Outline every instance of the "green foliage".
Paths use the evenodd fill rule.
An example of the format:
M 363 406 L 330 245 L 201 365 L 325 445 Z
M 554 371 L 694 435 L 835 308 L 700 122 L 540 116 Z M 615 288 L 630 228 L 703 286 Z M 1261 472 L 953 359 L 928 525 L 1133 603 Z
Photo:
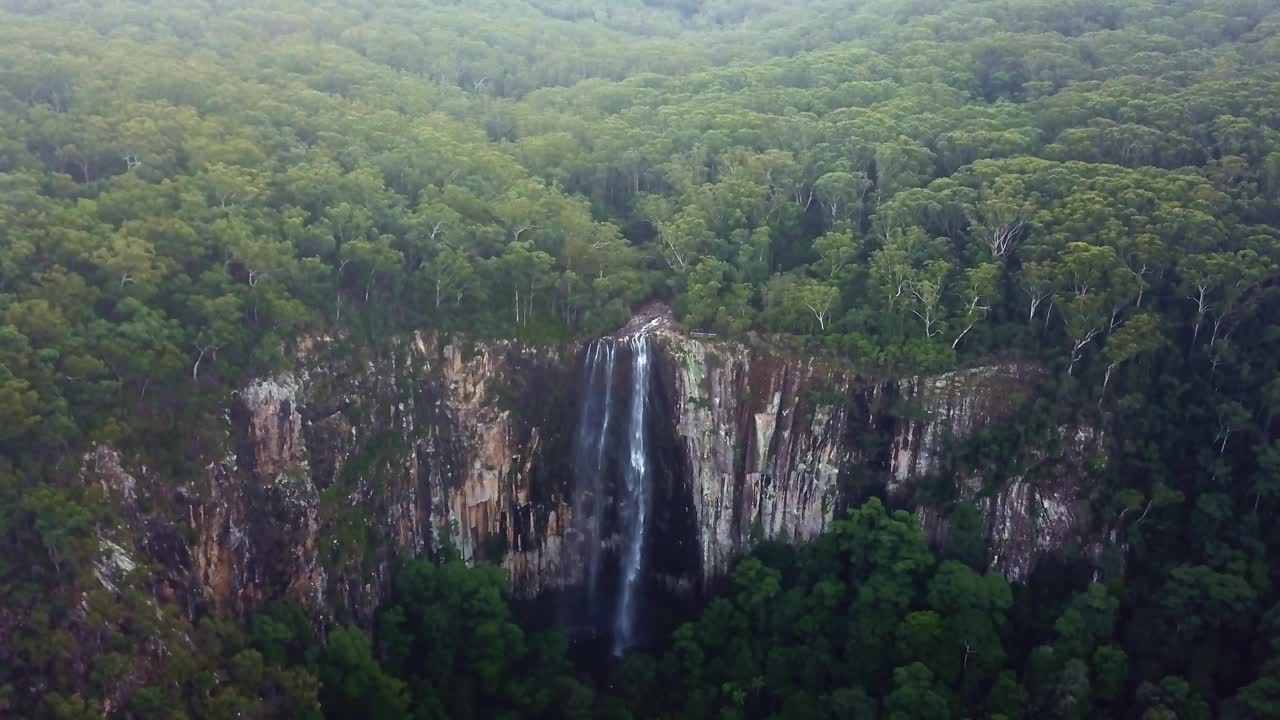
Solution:
M 980 576 L 959 563 L 936 564 L 914 519 L 904 513 L 889 514 L 875 499 L 838 522 L 812 544 L 791 555 L 762 552 L 738 564 L 729 595 L 713 600 L 697 622 L 678 628 L 662 661 L 650 701 L 659 697 L 668 714 L 691 718 L 720 716 L 722 708 L 733 708 L 734 717 L 763 718 L 778 712 L 831 718 L 846 712 L 868 718 L 882 701 L 886 715 L 898 717 L 950 717 L 950 702 L 959 701 L 967 685 L 985 686 L 986 664 L 998 668 L 1004 653 L 998 631 L 1011 600 L 1006 582 L 996 575 Z
M 0 711 L 63 717 L 315 717 L 319 712 L 387 716 L 980 717 L 1276 716 L 1276 652 L 1253 635 L 1277 600 L 1275 511 L 1280 492 L 1280 336 L 1275 275 L 1280 264 L 1280 16 L 1267 2 L 921 1 L 652 0 L 417 2 L 37 2 L 0 0 L 0 608 Z M 935 496 L 953 504 L 947 545 L 934 557 L 914 520 L 868 504 L 793 556 L 764 545 L 696 622 L 679 629 L 657 663 L 624 662 L 623 697 L 596 697 L 566 669 L 561 641 L 527 633 L 512 621 L 496 569 L 466 569 L 445 542 L 434 543 L 438 565 L 406 564 L 373 642 L 355 627 L 323 628 L 297 607 L 270 604 L 250 617 L 248 635 L 213 615 L 196 626 L 157 596 L 170 580 L 148 564 L 101 582 L 128 527 L 74 471 L 93 442 L 131 451 L 185 486 L 223 436 L 222 409 L 236 387 L 289 365 L 306 339 L 324 335 L 364 350 L 416 329 L 545 343 L 612 331 L 647 299 L 668 300 L 686 327 L 732 336 L 768 331 L 874 372 L 923 373 L 1006 359 L 1034 362 L 1048 373 L 1039 410 L 983 435 L 972 454 L 983 494 L 960 499 L 954 476 L 937 474 Z M 1109 447 L 1074 510 L 1113 545 L 1102 585 L 1067 589 L 1048 607 L 1025 607 L 987 567 L 986 497 L 1015 475 L 1031 490 L 1056 482 L 1055 469 L 1020 461 L 1055 428 L 1091 426 Z M 380 541 L 346 495 L 354 478 L 377 483 L 396 437 L 372 439 L 321 499 L 322 559 L 331 569 L 362 566 Z M 870 490 L 874 471 L 852 469 Z
M 887 720 L 947 720 L 951 717 L 945 696 L 936 691 L 933 674 L 921 662 L 894 669 L 893 690 L 886 698 L 885 707 Z
M 252 644 L 261 654 L 268 665 L 278 666 L 300 665 L 314 667 L 318 643 L 312 623 L 305 610 L 297 604 L 280 601 L 276 601 L 265 606 L 254 613 L 250 623 Z
M 948 528 L 947 537 L 942 552 L 944 557 L 963 563 L 976 570 L 982 570 L 986 562 L 987 555 L 985 522 L 979 509 L 972 502 L 960 502 L 952 511 L 948 517 Z
M 379 625 L 384 665 L 392 674 L 406 680 L 417 717 L 463 718 L 512 717 L 555 717 L 562 709 L 590 703 L 590 693 L 570 675 L 564 640 L 555 635 L 528 635 L 513 621 L 506 599 L 506 580 L 497 566 L 468 567 L 460 559 L 448 558 L 437 564 L 410 560 L 398 572 L 392 604 L 381 613 Z
M 319 662 L 319 677 L 322 689 L 321 699 L 327 715 L 331 717 L 348 717 L 367 714 L 374 717 L 396 720 L 410 717 L 409 706 L 410 699 L 403 682 L 389 675 L 379 667 L 373 655 L 369 639 L 358 628 L 338 627 L 331 632 Z

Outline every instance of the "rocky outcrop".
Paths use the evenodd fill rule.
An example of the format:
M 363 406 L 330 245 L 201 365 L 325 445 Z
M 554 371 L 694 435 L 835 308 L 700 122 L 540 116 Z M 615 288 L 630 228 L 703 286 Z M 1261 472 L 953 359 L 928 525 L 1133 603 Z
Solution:
M 229 400 L 222 445 L 194 477 L 168 478 L 104 445 L 93 449 L 81 467 L 87 480 L 100 483 L 118 512 L 128 519 L 137 551 L 165 568 L 165 581 L 181 591 L 191 607 L 238 611 L 283 594 L 335 612 L 367 617 L 384 593 L 395 558 L 433 553 L 445 539 L 466 558 L 503 562 L 520 592 L 531 595 L 569 575 L 558 547 L 568 512 L 556 417 L 569 411 L 570 368 L 554 353 L 509 344 L 444 343 L 422 334 L 375 357 L 361 357 L 331 341 L 312 342 L 293 371 L 251 383 Z
M 767 348 L 694 339 L 670 329 L 660 333 L 670 361 L 670 380 L 678 400 L 675 421 L 688 461 L 687 481 L 693 494 L 704 582 L 717 577 L 756 540 L 769 537 L 799 542 L 814 537 L 848 504 L 882 491 L 893 505 L 915 509 L 932 538 L 942 543 L 946 537 L 946 509 L 921 496 L 921 485 L 935 478 L 953 486 L 953 499 L 975 502 L 986 518 L 992 566 L 1013 579 L 1025 579 L 1038 559 L 1070 546 L 1084 547 L 1089 530 L 1081 505 L 1083 468 L 1102 447 L 1101 439 L 1088 429 L 1062 428 L 1055 448 L 1024 453 L 1027 469 L 991 487 L 956 455 L 979 430 L 1001 424 L 1024 406 L 1044 373 L 1034 366 L 1002 364 L 892 382 L 875 382 L 837 365 L 812 358 L 787 357 Z
M 1106 460 L 1104 437 L 1089 426 L 1057 427 L 1041 435 L 1005 459 L 1008 466 L 1000 469 L 974 467 L 958 460 L 957 455 L 984 428 L 999 427 L 1026 407 L 1044 373 L 1039 367 L 1009 364 L 968 369 L 931 378 L 915 378 L 896 383 L 898 398 L 886 483 L 888 496 L 903 505 L 915 508 L 933 542 L 944 545 L 948 530 L 945 511 L 917 492 L 922 481 L 939 478 L 954 500 L 973 503 L 985 518 L 990 566 L 1012 579 L 1025 580 L 1039 559 L 1067 550 L 1092 556 L 1097 554 L 1096 529 L 1088 526 L 1085 479 L 1090 465 Z
M 501 562 L 519 595 L 529 597 L 582 584 L 584 568 L 573 516 L 572 436 L 579 389 L 574 352 L 417 335 L 371 355 L 326 338 L 305 344 L 292 371 L 251 383 L 229 399 L 220 446 L 202 451 L 206 458 L 191 477 L 169 477 L 104 445 L 92 450 L 81 466 L 85 481 L 99 483 L 128 526 L 104 541 L 104 557 L 158 563 L 157 589 L 195 608 L 242 610 L 268 598 L 287 595 L 342 616 L 367 618 L 385 593 L 396 558 L 438 553 L 446 542 L 468 559 Z M 1006 364 L 891 382 L 867 378 L 833 362 L 779 352 L 763 343 L 726 342 L 684 335 L 661 314 L 640 319 L 623 331 L 654 336 L 657 364 L 653 389 L 658 510 L 652 542 L 671 548 L 673 560 L 653 566 L 667 588 L 705 587 L 755 542 L 769 537 L 799 542 L 819 534 L 845 506 L 877 493 L 901 507 L 920 507 L 920 520 L 936 540 L 946 540 L 946 504 L 957 498 L 974 501 L 988 522 L 992 565 L 1014 578 L 1024 578 L 1040 557 L 1087 542 L 1092 532 L 1081 509 L 1083 468 L 1103 446 L 1089 429 L 1060 428 L 1057 447 L 1038 448 L 1000 478 L 965 464 L 961 450 L 984 428 L 997 427 L 1021 408 L 1042 376 L 1034 367 Z M 925 491 L 941 482 L 953 488 L 945 503 Z
M 669 380 L 676 403 L 674 422 L 686 459 L 686 476 L 696 514 L 697 539 L 704 581 L 718 576 L 759 537 L 805 540 L 818 534 L 830 520 L 838 502 L 840 470 L 854 458 L 846 432 L 850 405 L 841 401 L 849 390 L 851 379 L 813 360 L 789 361 L 777 356 L 753 352 L 738 344 L 714 346 L 666 331 L 661 338 L 669 360 Z
M 896 383 L 895 396 L 898 402 L 891 411 L 895 419 L 892 449 L 888 461 L 888 489 L 891 495 L 902 497 L 909 489 L 914 479 L 943 470 L 948 459 L 947 450 L 950 444 L 969 438 L 977 431 L 1011 416 L 1025 401 L 1042 374 L 1038 368 L 1015 364 L 1002 364 L 963 370 L 926 378 L 915 377 Z
M 989 555 L 992 566 L 1010 578 L 1026 579 L 1038 559 L 1065 551 L 1091 559 L 1099 557 L 1102 545 L 1100 533 L 1089 525 L 1086 500 L 1089 489 L 1085 484 L 1089 466 L 1105 458 L 1104 438 L 1092 429 L 1063 427 L 1056 430 L 1056 446 L 1053 452 L 1030 452 L 1033 461 L 992 495 L 974 498 L 989 523 Z

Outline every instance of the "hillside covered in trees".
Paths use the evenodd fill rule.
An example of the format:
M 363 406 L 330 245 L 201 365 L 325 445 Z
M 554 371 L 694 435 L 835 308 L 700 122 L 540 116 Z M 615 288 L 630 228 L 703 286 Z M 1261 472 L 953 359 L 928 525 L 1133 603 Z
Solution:
M 1280 8 L 1267 0 L 564 0 L 220 0 L 0 0 L 0 716 L 43 718 L 415 717 L 462 718 L 1280 718 L 1280 427 Z M 360 347 L 418 330 L 559 346 L 612 331 L 652 300 L 670 303 L 684 327 L 728 338 L 751 337 L 876 373 L 942 372 L 1010 358 L 1038 363 L 1050 378 L 1026 426 L 1084 418 L 1111 438 L 1111 455 L 1090 477 L 1089 510 L 1119 527 L 1099 571 L 1051 570 L 1014 587 L 986 569 L 980 538 L 959 528 L 945 547 L 929 548 L 917 520 L 872 498 L 807 547 L 761 543 L 699 615 L 659 647 L 602 669 L 572 663 L 566 640 L 516 623 L 497 568 L 468 567 L 449 553 L 405 563 L 375 626 L 323 625 L 283 599 L 240 617 L 181 608 L 144 582 L 102 583 L 100 527 L 118 522 L 73 465 L 95 443 L 130 449 L 178 481 L 215 441 L 222 401 L 251 380 L 278 371 L 306 338 L 326 336 Z M 1034 435 L 1015 425 L 990 434 L 973 462 L 998 475 L 1001 459 Z

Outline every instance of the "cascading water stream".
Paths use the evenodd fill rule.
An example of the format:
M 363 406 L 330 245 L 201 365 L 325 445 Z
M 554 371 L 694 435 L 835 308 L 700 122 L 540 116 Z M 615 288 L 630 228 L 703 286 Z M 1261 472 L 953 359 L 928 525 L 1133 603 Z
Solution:
M 586 597 L 586 615 L 575 619 L 574 626 L 589 625 L 592 634 L 608 630 L 613 653 L 619 655 L 637 643 L 638 597 L 644 570 L 644 551 L 651 499 L 647 422 L 652 358 L 651 341 L 642 335 L 623 340 L 601 339 L 590 344 L 583 354 L 581 394 L 573 443 L 574 523 L 580 535 Z M 627 407 L 614 407 L 615 389 L 625 388 L 621 378 L 615 378 L 619 348 L 630 358 L 630 390 L 624 397 Z M 601 597 L 601 576 L 611 579 L 616 576 L 602 571 L 603 559 L 617 557 L 617 595 Z M 605 550 L 616 547 L 616 554 Z
M 623 474 L 623 484 L 619 502 L 619 513 L 623 543 L 620 596 L 614 633 L 613 654 L 618 655 L 635 644 L 635 600 L 643 569 L 643 555 L 650 498 L 649 450 L 647 445 L 646 420 L 649 393 L 651 354 L 650 342 L 645 336 L 638 336 L 628 340 L 632 354 L 632 380 L 630 410 L 628 418 L 627 461 Z
M 574 512 L 581 530 L 586 566 L 585 584 L 588 595 L 588 606 L 593 614 L 597 604 L 605 493 L 604 479 L 607 467 L 608 437 L 612 412 L 613 378 L 616 344 L 606 341 L 598 341 L 588 347 L 584 360 L 584 375 L 583 398 L 575 434 L 573 470 L 577 489 L 574 506 Z

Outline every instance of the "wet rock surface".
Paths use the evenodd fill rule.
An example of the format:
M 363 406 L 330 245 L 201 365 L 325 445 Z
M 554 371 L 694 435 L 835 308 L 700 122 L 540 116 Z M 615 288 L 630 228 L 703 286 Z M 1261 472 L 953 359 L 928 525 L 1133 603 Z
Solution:
M 291 372 L 253 382 L 228 399 L 224 447 L 208 455 L 195 477 L 168 477 L 106 446 L 96 446 L 80 464 L 84 481 L 98 483 L 127 526 L 104 539 L 104 579 L 122 558 L 157 564 L 156 585 L 188 608 L 241 611 L 272 597 L 290 596 L 333 616 L 368 619 L 385 594 L 397 558 L 432 554 L 447 542 L 467 559 L 500 562 L 521 598 L 583 586 L 587 563 L 575 522 L 574 436 L 582 351 L 524 347 L 510 342 L 476 343 L 424 334 L 405 339 L 378 355 L 352 353 L 330 339 L 311 342 Z M 756 542 L 769 538 L 801 542 L 821 532 L 846 507 L 876 493 L 900 507 L 915 507 L 932 538 L 945 542 L 948 512 L 921 493 L 925 483 L 951 482 L 951 497 L 973 502 L 985 518 L 992 566 L 1014 579 L 1023 579 L 1043 556 L 1083 548 L 1101 534 L 1088 526 L 1083 507 L 1085 469 L 1104 448 L 1103 438 L 1088 428 L 1060 427 L 1060 442 L 1030 454 L 1027 467 L 996 483 L 957 464 L 957 449 L 981 430 L 1006 421 L 1034 391 L 1043 373 L 1034 367 L 1005 364 L 895 381 L 873 380 L 821 359 L 792 356 L 765 346 L 685 335 L 660 308 L 640 314 L 618 336 L 650 335 L 654 350 L 650 427 L 655 513 L 648 539 L 650 585 L 685 594 L 706 588 Z

